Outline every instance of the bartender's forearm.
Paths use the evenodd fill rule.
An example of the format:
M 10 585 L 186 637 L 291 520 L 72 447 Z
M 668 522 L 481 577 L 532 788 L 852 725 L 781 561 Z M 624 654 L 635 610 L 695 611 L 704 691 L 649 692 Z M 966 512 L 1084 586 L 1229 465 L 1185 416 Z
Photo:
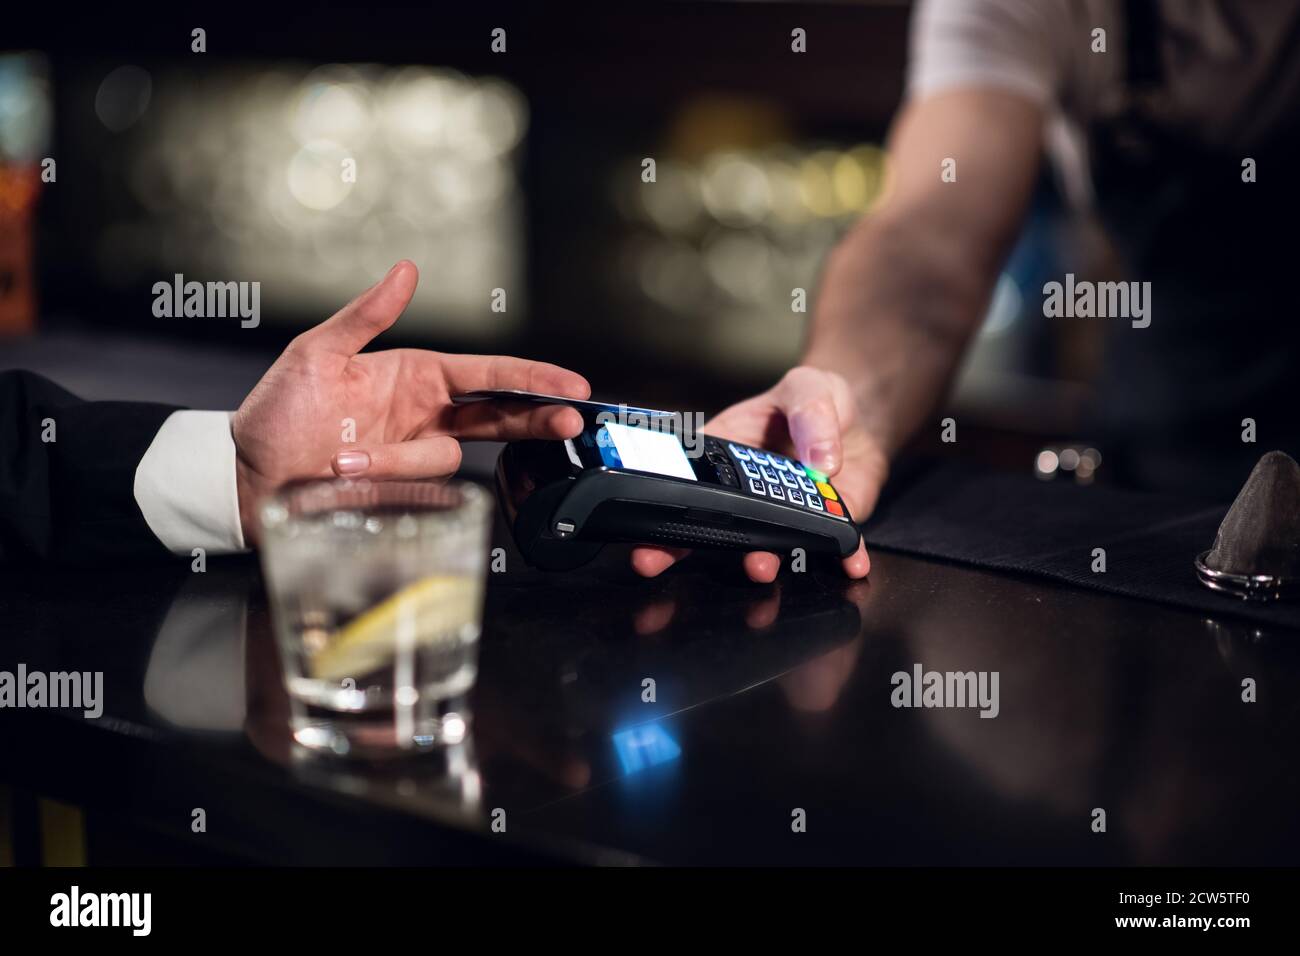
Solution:
M 982 317 L 1002 263 L 1019 230 L 1039 165 L 1042 110 L 1019 95 L 995 90 L 970 90 L 940 94 L 906 104 L 890 134 L 888 193 L 876 212 L 858 224 L 832 253 L 823 276 L 804 364 L 839 372 L 856 395 L 862 425 L 888 455 L 894 453 L 931 414 L 941 400 Z
M 958 249 L 944 249 L 945 240 L 923 223 L 894 223 L 880 218 L 865 221 L 852 231 L 830 257 L 822 281 L 804 364 L 839 372 L 852 387 L 863 426 L 891 456 L 930 415 L 942 399 L 969 340 L 977 328 L 992 281 L 975 263 L 963 262 Z

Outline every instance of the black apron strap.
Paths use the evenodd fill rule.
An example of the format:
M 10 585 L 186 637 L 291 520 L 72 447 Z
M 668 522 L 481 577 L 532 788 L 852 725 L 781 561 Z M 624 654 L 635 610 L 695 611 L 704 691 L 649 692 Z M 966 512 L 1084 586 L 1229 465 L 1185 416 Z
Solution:
M 1164 81 L 1164 69 L 1159 47 L 1160 33 L 1160 22 L 1155 0 L 1126 0 L 1126 36 L 1125 75 L 1126 85 L 1132 90 L 1144 90 L 1160 86 Z

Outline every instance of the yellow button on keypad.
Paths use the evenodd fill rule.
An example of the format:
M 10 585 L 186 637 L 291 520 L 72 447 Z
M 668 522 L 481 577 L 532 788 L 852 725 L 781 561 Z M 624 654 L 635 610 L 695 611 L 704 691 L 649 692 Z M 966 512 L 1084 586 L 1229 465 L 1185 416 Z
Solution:
M 839 501 L 838 496 L 832 486 L 824 482 L 817 482 L 816 486 L 821 495 L 828 500 L 835 501 Z

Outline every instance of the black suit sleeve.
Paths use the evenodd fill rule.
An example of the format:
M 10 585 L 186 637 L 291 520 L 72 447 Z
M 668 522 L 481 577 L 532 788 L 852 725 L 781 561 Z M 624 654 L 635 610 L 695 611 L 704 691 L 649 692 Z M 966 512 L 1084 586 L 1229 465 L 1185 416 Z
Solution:
M 165 558 L 169 553 L 146 524 L 134 497 L 134 471 L 160 428 L 176 407 L 147 403 L 83 401 L 44 377 L 26 371 L 0 371 L 0 562 L 32 560 L 80 564 L 111 558 Z

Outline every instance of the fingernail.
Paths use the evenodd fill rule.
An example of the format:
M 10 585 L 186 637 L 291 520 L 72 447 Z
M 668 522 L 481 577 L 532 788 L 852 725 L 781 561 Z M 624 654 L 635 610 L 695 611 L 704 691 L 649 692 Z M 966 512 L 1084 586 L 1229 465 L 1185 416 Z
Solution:
M 362 451 L 346 451 L 337 453 L 334 460 L 337 473 L 341 475 L 356 475 L 364 472 L 369 468 L 370 462 L 369 454 Z
M 833 473 L 838 467 L 835 444 L 831 442 L 818 442 L 809 447 L 807 464 L 822 472 Z

